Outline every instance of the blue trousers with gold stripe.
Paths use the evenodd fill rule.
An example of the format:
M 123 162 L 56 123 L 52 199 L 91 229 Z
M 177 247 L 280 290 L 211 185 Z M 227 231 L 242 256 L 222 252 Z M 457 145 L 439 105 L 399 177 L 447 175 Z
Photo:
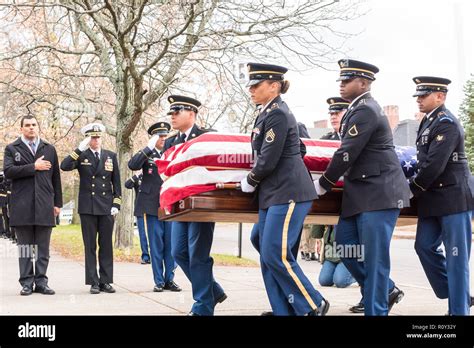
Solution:
M 293 252 L 300 239 L 301 230 L 305 218 L 312 204 L 312 201 L 305 202 L 282 204 L 259 210 L 258 230 L 259 234 L 258 241 L 255 237 L 252 242 L 257 245 L 260 252 L 260 258 L 262 273 L 267 293 L 274 315 L 305 315 L 320 306 L 323 299 L 321 295 L 312 285 L 296 262 L 296 256 Z
M 336 237 L 337 248 L 341 249 L 341 260 L 352 275 L 361 286 L 364 304 L 365 315 L 374 316 L 388 315 L 388 308 L 389 292 L 395 285 L 389 277 L 390 271 L 390 243 L 397 219 L 400 212 L 399 208 L 365 212 L 346 218 L 339 219 Z
M 472 238 L 471 223 L 472 212 L 469 211 L 460 213 L 437 217 L 418 218 L 418 221 L 415 248 L 428 279 L 437 297 L 443 299 L 448 298 L 449 310 L 449 315 L 469 315 L 470 311 L 470 303 L 469 262 Z M 440 247 L 443 242 L 446 252 L 444 254 Z

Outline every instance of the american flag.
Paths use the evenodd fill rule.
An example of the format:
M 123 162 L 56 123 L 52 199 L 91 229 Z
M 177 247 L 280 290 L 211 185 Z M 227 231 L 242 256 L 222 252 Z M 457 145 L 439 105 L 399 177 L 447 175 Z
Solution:
M 206 133 L 188 142 L 174 146 L 166 151 L 160 159 L 155 159 L 160 174 L 164 181 L 160 195 L 160 206 L 167 210 L 175 203 L 189 196 L 205 192 L 216 190 L 216 183 L 236 183 L 242 180 L 252 168 L 253 159 L 249 135 L 224 133 Z M 318 178 L 327 167 L 334 153 L 340 145 L 340 141 L 324 140 L 302 139 L 306 147 L 307 152 L 304 158 L 305 165 L 311 173 L 314 180 Z M 397 154 L 406 177 L 408 178 L 414 175 L 416 168 L 416 150 L 412 147 L 396 147 Z M 338 185 L 342 186 L 342 177 Z
M 404 173 L 406 178 L 410 178 L 414 176 L 417 172 L 417 161 L 416 148 L 408 146 L 395 146 L 395 150 L 399 159 Z

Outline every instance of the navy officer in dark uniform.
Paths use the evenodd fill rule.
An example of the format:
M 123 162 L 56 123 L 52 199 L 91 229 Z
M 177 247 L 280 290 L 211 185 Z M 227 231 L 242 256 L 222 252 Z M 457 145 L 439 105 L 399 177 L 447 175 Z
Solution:
M 85 277 L 87 285 L 91 285 L 90 292 L 95 295 L 101 292 L 114 293 L 115 289 L 109 284 L 113 282 L 113 254 L 112 235 L 114 223 L 114 217 L 119 211 L 121 203 L 121 186 L 117 155 L 113 152 L 101 148 L 102 141 L 101 137 L 106 128 L 102 124 L 92 123 L 83 127 L 80 132 L 86 137 L 73 152 L 62 161 L 61 169 L 65 171 L 71 171 L 75 169 L 79 171 L 80 179 L 78 212 L 80 216 L 85 253 Z M 97 234 L 99 249 L 99 274 L 97 274 L 97 262 L 96 258 L 97 240 Z
M 389 277 L 390 271 L 390 260 L 389 251 L 392 234 L 401 209 L 409 205 L 410 191 L 394 148 L 392 134 L 388 120 L 378 103 L 370 95 L 371 84 L 379 70 L 375 65 L 353 60 L 343 59 L 338 62 L 340 67 L 340 93 L 342 98 L 351 102 L 342 120 L 340 130 L 341 146 L 334 154 L 328 167 L 319 180 L 315 181 L 316 190 L 320 196 L 330 190 L 344 174 L 344 188 L 340 219 L 337 226 L 336 243 L 343 247 L 346 252 L 341 258 L 347 268 L 361 286 L 363 294 L 365 315 L 387 315 L 394 303 L 399 302 L 403 296 L 403 292 L 397 288 Z
M 252 133 L 252 148 L 256 156 L 253 169 L 241 182 L 242 192 L 253 192 L 258 188 L 259 213 L 258 230 L 259 234 L 257 249 L 260 253 L 261 267 L 267 293 L 274 315 L 325 315 L 329 308 L 329 302 L 314 288 L 297 263 L 294 248 L 298 245 L 304 220 L 311 207 L 313 199 L 317 197 L 311 177 L 302 159 L 298 126 L 295 118 L 280 95 L 288 90 L 289 82 L 283 78 L 287 68 L 275 65 L 248 63 L 250 80 L 248 84 L 252 101 L 263 106 L 256 120 Z
M 158 122 L 149 127 L 148 133 L 151 137 L 146 147 L 134 155 L 128 163 L 128 167 L 132 170 L 142 170 L 142 177 L 138 192 L 134 215 L 137 216 L 137 223 L 145 232 L 148 237 L 150 249 L 151 259 L 154 281 L 154 292 L 161 292 L 164 290 L 181 291 L 181 288 L 173 281 L 174 277 L 175 263 L 171 253 L 171 222 L 160 221 L 158 215 L 161 186 L 163 182 L 158 172 L 158 169 L 155 163 L 155 159 L 160 158 L 165 140 L 171 128 L 170 124 L 165 122 Z
M 180 266 L 192 285 L 193 297 L 195 301 L 189 314 L 198 316 L 213 315 L 215 305 L 224 301 L 227 297 L 222 288 L 213 278 L 213 260 L 210 254 L 213 238 L 215 223 L 211 222 L 172 222 L 172 255 L 176 262 Z M 173 95 L 167 98 L 170 104 L 171 126 L 178 132 L 166 140 L 163 152 L 171 147 L 193 139 L 207 132 L 196 125 L 196 119 L 200 102 L 192 97 Z
M 471 227 L 472 210 L 474 209 L 474 179 L 469 170 L 464 144 L 464 131 L 458 119 L 444 106 L 450 80 L 438 77 L 420 76 L 413 79 L 416 84 L 415 94 L 420 112 L 425 114 L 418 131 L 416 143 L 417 148 L 418 172 L 415 178 L 411 180 L 410 187 L 418 202 L 418 221 L 415 248 L 428 279 L 437 297 L 442 299 L 449 298 L 449 315 L 469 315 L 471 300 L 469 293 L 469 262 L 472 236 Z M 446 251 L 444 255 L 440 247 L 443 242 Z
M 342 98 L 338 97 L 327 98 L 327 102 L 329 105 L 329 109 L 330 121 L 332 128 L 333 126 L 333 131 L 330 132 L 321 137 L 321 139 L 326 140 L 340 140 L 339 131 L 342 118 L 347 110 L 350 103 Z

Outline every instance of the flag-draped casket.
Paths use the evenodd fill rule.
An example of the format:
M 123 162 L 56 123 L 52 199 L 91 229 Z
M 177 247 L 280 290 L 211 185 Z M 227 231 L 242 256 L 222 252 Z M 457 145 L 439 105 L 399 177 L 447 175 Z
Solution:
M 228 222 L 256 222 L 258 209 L 257 201 L 253 194 L 246 194 L 235 188 L 235 184 L 240 182 L 252 168 L 254 158 L 251 148 L 249 135 L 216 133 L 206 133 L 190 141 L 173 147 L 167 150 L 160 159 L 155 160 L 160 174 L 164 180 L 160 196 L 160 218 L 172 221 L 205 221 Z M 302 139 L 306 147 L 305 164 L 314 179 L 318 179 L 328 165 L 333 154 L 340 145 L 340 141 Z M 341 177 L 335 189 L 313 202 L 313 206 L 306 220 L 307 223 L 336 224 L 340 210 L 343 186 L 343 180 Z M 396 147 L 402 168 L 407 178 L 414 175 L 416 168 L 416 158 L 415 149 L 411 147 Z M 412 203 L 412 207 L 403 209 L 399 223 L 404 224 L 416 223 L 416 207 Z

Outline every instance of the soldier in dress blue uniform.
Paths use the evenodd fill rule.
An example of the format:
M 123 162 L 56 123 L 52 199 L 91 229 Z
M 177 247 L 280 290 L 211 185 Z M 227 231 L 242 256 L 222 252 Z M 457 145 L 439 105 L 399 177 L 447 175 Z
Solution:
M 458 120 L 444 105 L 450 80 L 438 77 L 420 76 L 413 79 L 416 84 L 415 96 L 421 113 L 426 113 L 419 127 L 416 143 L 417 148 L 418 172 L 415 178 L 411 180 L 410 187 L 418 202 L 418 221 L 415 248 L 428 279 L 437 297 L 442 299 L 449 298 L 449 315 L 469 315 L 471 300 L 469 293 L 469 261 L 471 245 L 471 220 L 474 207 L 474 179 L 469 169 L 464 146 L 464 131 Z M 446 251 L 445 255 L 440 249 L 442 242 Z
M 148 236 L 149 242 L 154 281 L 154 292 L 161 292 L 164 290 L 181 291 L 181 288 L 173 281 L 174 277 L 175 263 L 171 253 L 171 222 L 159 221 L 158 214 L 161 186 L 163 182 L 158 172 L 158 169 L 155 163 L 155 159 L 160 158 L 165 140 L 171 128 L 170 124 L 165 122 L 159 122 L 154 124 L 148 129 L 148 133 L 151 137 L 147 146 L 132 157 L 129 162 L 128 165 L 131 170 L 142 170 L 142 178 L 138 193 L 134 215 L 137 216 L 137 224 L 143 228 Z
M 409 206 L 410 191 L 394 148 L 392 133 L 387 118 L 378 104 L 370 94 L 371 83 L 379 69 L 374 65 L 354 60 L 343 59 L 338 62 L 340 67 L 340 93 L 342 98 L 351 102 L 341 122 L 340 132 L 341 146 L 334 154 L 329 165 L 319 180 L 314 181 L 318 195 L 322 195 L 333 188 L 339 178 L 344 175 L 344 188 L 340 218 L 337 226 L 336 243 L 343 246 L 345 250 L 352 248 L 356 255 L 339 255 L 350 272 L 362 287 L 366 315 L 387 315 L 394 303 L 399 302 L 403 296 L 403 292 L 397 288 L 389 277 L 390 267 L 389 247 L 394 228 L 401 208 Z
M 338 97 L 327 98 L 327 102 L 329 105 L 329 109 L 330 121 L 332 128 L 333 126 L 333 131 L 330 132 L 321 137 L 321 139 L 328 140 L 340 140 L 339 132 L 341 120 L 345 113 L 350 103 L 342 98 Z
M 138 217 L 144 215 L 142 214 L 136 215 L 138 210 L 137 207 L 138 200 L 137 200 L 142 179 L 142 173 L 134 175 L 125 182 L 124 186 L 128 189 L 133 189 L 135 194 L 134 199 L 134 215 L 137 219 L 137 226 L 139 234 L 140 245 L 142 253 L 141 258 L 141 264 L 150 264 L 151 262 L 147 235 L 143 224 L 138 224 Z
M 311 284 L 297 263 L 294 249 L 299 243 L 303 222 L 312 205 L 312 201 L 317 197 L 311 177 L 302 159 L 298 126 L 295 118 L 280 95 L 288 90 L 289 84 L 284 78 L 287 69 L 276 65 L 248 63 L 250 80 L 248 84 L 252 100 L 256 104 L 263 105 L 257 118 L 252 133 L 252 149 L 256 155 L 254 168 L 241 182 L 242 192 L 253 192 L 258 189 L 259 211 L 258 234 L 258 238 L 252 240 L 260 254 L 261 267 L 267 293 L 274 315 L 325 315 L 329 308 L 329 303 Z
M 85 279 L 87 285 L 91 285 L 90 292 L 95 295 L 101 292 L 114 293 L 115 289 L 109 284 L 113 282 L 113 253 L 112 236 L 114 221 L 114 217 L 119 211 L 121 203 L 121 186 L 117 155 L 113 152 L 101 148 L 102 141 L 101 137 L 106 128 L 102 125 L 95 122 L 82 127 L 81 132 L 85 137 L 74 151 L 61 162 L 61 169 L 65 171 L 71 171 L 75 169 L 79 170 L 80 180 L 78 212 L 80 216 L 85 253 Z M 99 276 L 97 272 L 96 247 L 98 233 L 99 257 Z
M 227 297 L 221 286 L 214 280 L 212 268 L 213 260 L 210 254 L 213 238 L 215 223 L 207 222 L 172 222 L 172 255 L 176 262 L 180 266 L 192 285 L 193 297 L 195 301 L 189 315 L 204 316 L 213 315 L 216 304 L 224 301 Z M 191 97 L 172 95 L 167 98 L 170 104 L 171 126 L 178 132 L 166 140 L 163 152 L 171 147 L 193 139 L 209 131 L 202 129 L 195 124 L 198 108 L 202 105 L 199 101 Z

